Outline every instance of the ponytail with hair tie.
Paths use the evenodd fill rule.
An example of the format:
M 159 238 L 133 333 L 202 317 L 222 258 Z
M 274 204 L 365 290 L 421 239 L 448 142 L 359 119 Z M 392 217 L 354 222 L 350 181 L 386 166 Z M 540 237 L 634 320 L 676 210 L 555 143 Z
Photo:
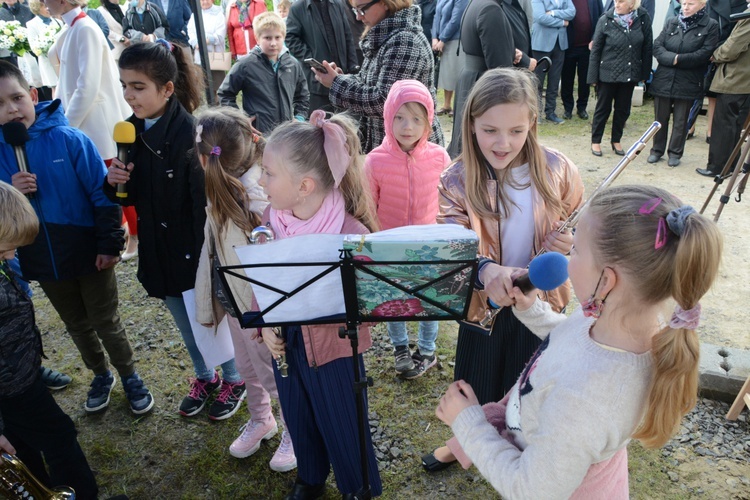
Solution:
M 324 136 L 324 148 L 329 167 L 334 180 L 335 187 L 338 188 L 351 162 L 351 158 L 347 146 L 347 139 L 345 131 L 338 125 L 325 118 L 325 112 L 321 110 L 314 110 L 310 117 L 310 123 L 323 130 Z
M 174 53 L 174 46 L 172 43 L 165 39 L 161 38 L 157 38 L 154 42 L 166 48 L 170 53 Z

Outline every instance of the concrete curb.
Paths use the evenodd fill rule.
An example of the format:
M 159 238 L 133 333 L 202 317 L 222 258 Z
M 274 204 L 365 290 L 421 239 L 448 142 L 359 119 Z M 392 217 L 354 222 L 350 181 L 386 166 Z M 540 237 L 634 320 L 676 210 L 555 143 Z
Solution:
M 750 374 L 750 351 L 719 346 L 705 343 L 701 343 L 700 352 L 700 377 L 699 382 L 701 395 L 708 398 L 732 403 Z

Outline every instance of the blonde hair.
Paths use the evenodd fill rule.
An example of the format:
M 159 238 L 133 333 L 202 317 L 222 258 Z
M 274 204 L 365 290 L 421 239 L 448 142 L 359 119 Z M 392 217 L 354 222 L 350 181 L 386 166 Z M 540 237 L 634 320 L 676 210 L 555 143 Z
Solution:
M 595 258 L 601 266 L 617 265 L 634 283 L 633 293 L 636 304 L 657 304 L 672 297 L 683 310 L 693 309 L 712 285 L 718 273 L 722 249 L 722 236 L 716 224 L 696 212 L 687 216 L 681 236 L 668 229 L 665 246 L 655 250 L 656 235 L 660 220 L 683 204 L 669 193 L 656 187 L 627 185 L 607 189 L 592 198 L 588 210 L 597 222 L 591 230 Z M 654 362 L 654 373 L 648 396 L 648 405 L 645 416 L 633 436 L 649 448 L 659 447 L 665 444 L 676 431 L 683 416 L 692 409 L 696 402 L 698 389 L 698 363 L 700 344 L 695 331 L 667 327 L 652 338 L 651 352 Z M 658 198 L 662 200 L 650 214 L 641 214 L 638 209 Z
M 559 194 L 554 191 L 548 181 L 548 176 L 546 156 L 538 141 L 536 119 L 538 112 L 537 84 L 532 73 L 526 70 L 503 68 L 488 70 L 475 84 L 466 102 L 462 119 L 462 137 L 463 151 L 456 161 L 463 162 L 466 175 L 466 196 L 468 204 L 479 217 L 498 219 L 501 215 L 493 209 L 487 193 L 487 182 L 490 178 L 489 167 L 480 149 L 473 130 L 475 121 L 493 107 L 504 104 L 523 104 L 528 106 L 530 127 L 526 141 L 520 153 L 522 159 L 529 164 L 529 170 L 531 181 L 547 205 L 564 218 L 566 214 Z M 498 189 L 499 204 L 505 214 L 509 213 L 511 203 L 502 189 Z M 499 185 L 512 182 L 510 168 L 495 172 Z
M 419 117 L 425 125 L 426 127 L 430 127 L 431 125 L 428 120 L 428 112 L 424 105 L 418 102 L 414 101 L 410 101 L 402 104 L 402 106 L 405 106 L 408 111 L 414 115 Z
M 40 15 L 41 9 L 41 7 L 45 5 L 42 1 L 38 0 L 29 0 L 28 6 L 32 13 L 36 15 Z
M 413 0 L 381 0 L 380 2 L 388 11 L 390 16 L 394 14 L 394 13 L 407 8 L 411 7 L 413 4 Z
M 249 209 L 250 200 L 240 177 L 261 159 L 262 151 L 261 139 L 252 132 L 250 119 L 242 112 L 232 107 L 213 107 L 203 112 L 198 119 L 197 128 L 200 132 L 200 142 L 195 143 L 196 151 L 205 158 L 205 183 L 209 214 L 217 225 L 219 234 L 213 236 L 221 246 L 223 242 L 222 235 L 230 222 L 249 234 L 253 229 L 261 224 L 260 217 Z M 220 154 L 211 154 L 214 147 L 220 147 Z
M 298 175 L 312 175 L 326 193 L 334 188 L 335 182 L 329 166 L 324 146 L 323 129 L 308 122 L 291 121 L 277 127 L 268 138 L 266 149 L 275 151 L 286 159 L 284 163 L 290 171 Z M 347 138 L 347 146 L 351 160 L 339 187 L 345 200 L 346 211 L 364 225 L 371 231 L 376 231 L 378 226 L 369 189 L 366 188 L 363 168 L 364 158 L 361 154 L 361 146 L 356 125 L 352 119 L 340 114 L 334 116 L 329 120 L 343 129 Z
M 264 12 L 256 16 L 253 20 L 252 25 L 257 38 L 259 38 L 265 32 L 273 30 L 279 30 L 284 36 L 286 33 L 286 25 L 283 19 L 277 13 L 268 11 L 270 12 Z
M 39 222 L 37 216 L 28 199 L 10 184 L 0 181 L 0 244 L 9 245 L 15 247 L 20 247 L 33 243 L 39 231 Z
M 292 4 L 291 4 L 290 0 L 280 0 L 278 4 L 277 5 L 277 9 L 285 8 L 288 10 L 290 9 Z

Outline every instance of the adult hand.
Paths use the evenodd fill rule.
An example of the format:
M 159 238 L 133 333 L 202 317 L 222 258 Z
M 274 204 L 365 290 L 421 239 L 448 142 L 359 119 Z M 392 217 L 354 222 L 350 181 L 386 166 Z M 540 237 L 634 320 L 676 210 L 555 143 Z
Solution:
M 331 64 L 324 60 L 321 64 L 327 69 L 327 73 L 320 72 L 314 68 L 311 68 L 315 76 L 315 79 L 322 85 L 327 88 L 331 87 L 334 80 L 340 74 L 336 69 L 335 65 L 331 65 Z
M 19 172 L 11 176 L 12 186 L 23 194 L 35 193 L 37 191 L 36 174 L 28 172 Z
M 437 39 L 432 39 L 431 42 L 431 46 L 433 51 L 437 51 L 437 45 L 439 42 L 439 40 Z
M 513 289 L 512 280 L 512 274 L 520 268 L 501 266 L 495 263 L 491 263 L 483 266 L 481 270 L 480 281 L 484 283 L 485 291 L 491 300 L 500 307 L 510 306 L 514 304 L 513 299 L 507 295 Z
M 442 53 L 445 45 L 446 44 L 442 41 L 438 41 L 434 48 L 437 52 Z
M 121 42 L 125 47 L 129 47 L 132 43 L 132 42 L 129 38 L 125 37 L 123 37 L 123 41 Z
M 97 270 L 101 271 L 112 267 L 116 265 L 120 260 L 120 256 L 116 256 L 99 254 L 96 258 L 96 262 L 95 262 Z
M 0 435 L 0 449 L 4 451 L 13 455 L 17 454 L 16 453 L 16 449 L 13 446 L 4 435 Z
M 444 395 L 441 399 L 436 410 L 436 415 L 441 421 L 450 426 L 461 412 L 465 409 L 471 406 L 479 405 L 478 399 L 470 385 L 462 380 L 451 383 Z
M 593 46 L 593 41 L 590 41 L 588 45 L 588 49 L 591 50 Z
M 257 117 L 256 115 L 249 117 L 251 132 L 259 136 L 260 136 L 264 135 L 260 131 L 255 128 L 253 124 Z
M 537 65 L 537 59 L 533 58 L 530 58 L 529 61 L 529 67 L 528 69 L 533 72 L 535 69 Z
M 573 241 L 573 235 L 569 230 L 561 233 L 556 230 L 563 225 L 563 221 L 558 221 L 553 224 L 553 230 L 547 234 L 543 243 L 543 247 L 548 251 L 558 252 L 567 255 L 572 247 Z
M 519 63 L 521 60 L 523 56 L 523 54 L 521 50 L 517 48 L 516 47 L 515 51 L 513 64 L 515 65 Z
M 569 22 L 568 20 L 564 20 L 564 27 L 565 27 L 569 26 Z
M 262 335 L 263 341 L 266 345 L 274 358 L 286 353 L 285 352 L 285 342 L 281 337 L 277 336 L 273 328 L 266 327 L 262 329 Z
M 127 183 L 130 179 L 130 172 L 134 169 L 134 165 L 131 161 L 126 167 L 118 158 L 113 158 L 111 164 L 107 169 L 107 182 L 113 187 L 118 184 Z

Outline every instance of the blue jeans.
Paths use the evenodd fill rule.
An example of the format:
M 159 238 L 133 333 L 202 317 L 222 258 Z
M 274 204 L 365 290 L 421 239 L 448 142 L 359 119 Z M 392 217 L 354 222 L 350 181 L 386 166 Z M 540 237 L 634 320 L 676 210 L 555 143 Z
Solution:
M 420 321 L 418 333 L 418 347 L 421 354 L 426 355 L 432 355 L 435 351 L 436 347 L 435 343 L 438 333 L 438 321 Z M 387 322 L 387 328 L 390 339 L 394 347 L 404 346 L 408 345 L 409 340 L 405 322 Z
M 183 339 L 194 366 L 195 373 L 197 378 L 203 380 L 212 380 L 214 376 L 214 371 L 213 367 L 207 367 L 195 340 L 184 302 L 182 297 L 173 297 L 167 296 L 164 303 L 171 313 L 176 324 L 181 333 Z M 229 383 L 236 383 L 243 380 L 236 369 L 234 358 L 221 365 L 222 373 L 222 378 Z

